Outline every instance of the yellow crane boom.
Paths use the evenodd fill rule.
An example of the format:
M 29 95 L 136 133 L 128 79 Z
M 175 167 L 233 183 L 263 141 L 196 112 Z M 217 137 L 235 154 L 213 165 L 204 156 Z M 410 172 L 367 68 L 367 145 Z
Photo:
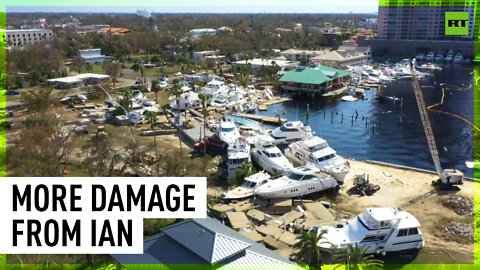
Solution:
M 411 62 L 410 67 L 412 75 L 412 79 L 415 96 L 420 114 L 425 133 L 430 151 L 436 170 L 438 174 L 439 178 L 441 178 L 442 172 L 439 156 L 434 136 L 429 119 L 427 109 L 422 91 L 421 90 L 414 66 Z

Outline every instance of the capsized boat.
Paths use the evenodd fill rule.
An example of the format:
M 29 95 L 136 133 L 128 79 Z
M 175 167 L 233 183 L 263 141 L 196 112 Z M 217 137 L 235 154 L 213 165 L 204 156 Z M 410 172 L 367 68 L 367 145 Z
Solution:
M 350 169 L 349 163 L 342 157 L 337 155 L 336 151 L 330 147 L 325 140 L 317 136 L 313 136 L 302 141 L 290 144 L 285 151 L 285 156 L 295 165 L 304 165 L 311 163 L 322 171 L 332 175 L 340 184 L 343 184 L 345 176 L 347 175 Z
M 221 140 L 228 144 L 229 145 L 235 143 L 235 142 L 240 136 L 239 132 L 233 120 L 225 118 L 220 120 L 220 122 L 218 130 L 218 134 Z
M 352 246 L 367 247 L 366 253 L 371 254 L 375 253 L 384 255 L 388 252 L 402 251 L 407 250 L 418 250 L 424 247 L 425 243 L 420 228 L 420 222 L 411 214 L 398 208 L 367 208 L 357 217 L 345 223 L 341 223 L 334 226 L 313 227 L 320 232 L 325 232 L 324 237 L 317 245 L 334 252 L 352 245 Z
M 237 200 L 247 198 L 254 195 L 254 190 L 258 187 L 268 182 L 272 177 L 267 173 L 262 171 L 253 175 L 246 177 L 242 183 L 242 185 L 231 190 L 223 194 L 223 199 L 232 200 Z
M 270 181 L 264 185 L 258 187 L 255 191 L 255 195 L 265 198 L 272 199 L 299 197 L 329 189 L 338 188 L 338 182 L 331 176 L 322 172 L 315 166 L 308 165 L 292 169 L 290 173 L 279 178 Z
M 310 127 L 305 125 L 300 121 L 291 121 L 285 123 L 279 127 L 273 130 L 271 133 L 272 138 L 274 138 L 276 144 L 288 144 L 293 142 L 300 141 L 313 135 Z
M 256 141 L 254 142 L 255 148 L 251 151 L 252 159 L 255 163 L 266 171 L 274 175 L 280 175 L 288 173 L 294 167 L 283 154 L 278 147 L 276 147 L 275 142 L 271 137 L 263 135 L 259 135 L 255 137 Z

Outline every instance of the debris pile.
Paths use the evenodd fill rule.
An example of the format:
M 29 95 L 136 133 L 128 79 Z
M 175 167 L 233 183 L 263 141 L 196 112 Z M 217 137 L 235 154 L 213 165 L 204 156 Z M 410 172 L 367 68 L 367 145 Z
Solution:
M 442 226 L 442 230 L 446 235 L 448 237 L 454 236 L 459 237 L 468 241 L 472 243 L 474 242 L 474 228 L 473 224 L 468 224 L 452 222 L 444 226 Z
M 457 195 L 451 195 L 446 202 L 446 206 L 452 209 L 459 215 L 466 215 L 473 216 L 474 212 L 474 203 L 473 199 Z

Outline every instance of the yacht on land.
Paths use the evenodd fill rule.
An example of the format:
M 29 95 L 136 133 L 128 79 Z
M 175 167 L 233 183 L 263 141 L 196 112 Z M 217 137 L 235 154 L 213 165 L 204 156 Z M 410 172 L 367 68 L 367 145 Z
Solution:
M 242 183 L 242 185 L 231 190 L 223 194 L 223 199 L 230 200 L 237 200 L 247 198 L 254 195 L 254 190 L 260 186 L 270 181 L 271 177 L 269 174 L 262 171 L 250 176 L 246 177 Z
M 250 146 L 246 140 L 242 138 L 238 138 L 234 143 L 229 145 L 227 151 L 227 158 L 228 176 L 232 178 L 236 178 L 236 169 L 246 163 L 251 162 L 250 155 Z
M 324 240 L 319 241 L 316 245 L 334 252 L 347 247 L 350 245 L 362 247 L 368 247 L 366 254 L 380 254 L 384 255 L 388 252 L 411 250 L 419 250 L 424 247 L 425 243 L 421 232 L 419 228 L 421 223 L 411 214 L 398 208 L 367 208 L 356 218 L 345 223 L 338 224 L 335 226 L 327 226 L 318 228 L 313 227 L 320 232 L 325 232 L 324 236 Z
M 463 56 L 461 52 L 457 52 L 454 56 L 453 59 L 453 63 L 462 63 L 464 60 Z
M 320 171 L 317 167 L 308 165 L 310 166 L 304 166 L 292 169 L 290 173 L 279 178 L 270 181 L 264 185 L 258 187 L 255 191 L 255 195 L 258 196 L 269 199 L 290 198 L 295 197 L 299 197 L 318 192 L 329 189 L 338 188 L 338 183 L 333 177 Z
M 431 51 L 425 56 L 425 60 L 429 62 L 433 61 L 435 56 L 435 53 L 432 51 Z
M 350 167 L 348 162 L 344 159 L 336 154 L 335 150 L 331 148 L 325 140 L 317 136 L 313 136 L 302 141 L 290 144 L 286 150 L 285 148 L 285 155 L 295 166 L 304 165 L 310 163 L 326 173 L 331 175 L 341 184 L 343 184 L 345 176 L 348 174 Z
M 172 96 L 170 106 L 173 110 L 175 110 L 199 109 L 203 107 L 197 93 L 191 92 L 185 92 L 180 95 L 179 104 L 177 104 L 176 98 Z
M 278 147 L 276 147 L 275 142 L 271 137 L 263 135 L 258 135 L 255 142 L 255 147 L 251 153 L 252 159 L 255 163 L 266 171 L 273 175 L 280 175 L 288 173 L 294 167 L 282 153 Z
M 235 143 L 236 141 L 240 136 L 238 129 L 235 124 L 233 120 L 227 119 L 221 119 L 220 122 L 218 130 L 219 138 L 227 144 L 230 145 Z
M 276 144 L 288 144 L 293 142 L 300 141 L 313 135 L 310 127 L 305 125 L 300 121 L 290 121 L 292 122 L 287 122 L 272 131 L 271 135 L 274 139 Z

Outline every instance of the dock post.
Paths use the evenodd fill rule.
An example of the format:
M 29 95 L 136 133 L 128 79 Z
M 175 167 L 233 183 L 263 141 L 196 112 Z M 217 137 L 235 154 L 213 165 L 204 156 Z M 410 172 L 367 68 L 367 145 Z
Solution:
M 331 121 L 333 124 L 333 110 L 331 113 Z
M 401 102 L 400 105 L 401 113 L 403 110 L 403 96 L 400 101 Z
M 368 117 L 365 117 L 365 127 L 367 127 L 368 123 Z
M 309 117 L 309 103 L 307 103 L 307 108 L 306 121 L 308 125 Z
M 352 114 L 351 124 L 353 128 L 353 126 L 354 116 Z
M 356 115 L 355 120 L 359 119 L 358 118 L 358 114 L 359 115 L 357 110 L 355 110 Z
M 373 123 L 372 128 L 372 133 L 376 132 L 375 131 L 375 123 Z
M 341 117 L 341 123 L 343 123 L 344 116 L 342 112 Z

